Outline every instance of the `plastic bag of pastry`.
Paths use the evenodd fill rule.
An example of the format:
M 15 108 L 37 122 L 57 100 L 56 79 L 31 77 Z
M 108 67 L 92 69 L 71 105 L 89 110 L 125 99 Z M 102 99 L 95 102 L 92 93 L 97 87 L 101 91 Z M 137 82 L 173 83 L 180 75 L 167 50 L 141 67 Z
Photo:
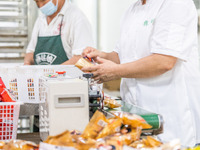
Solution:
M 111 123 L 110 121 L 105 127 L 99 134 L 96 139 L 102 138 L 116 133 L 120 132 L 120 128 L 122 124 L 122 120 L 120 118 L 118 119 L 110 119 Z
M 131 114 L 126 112 L 115 111 L 117 112 L 113 111 L 112 112 L 113 114 L 123 119 L 122 120 L 122 121 L 124 125 L 129 125 L 133 128 L 136 128 L 141 127 L 143 129 L 149 129 L 153 127 L 147 123 L 142 117 L 135 114 Z
M 141 133 L 142 129 L 140 128 L 136 128 L 138 129 L 132 129 L 132 131 L 126 134 L 121 135 L 121 138 L 123 145 L 128 145 L 135 141 L 139 140 L 140 138 Z
M 144 140 L 139 140 L 141 141 L 136 141 L 130 144 L 129 146 L 135 148 L 136 149 L 147 148 L 143 141 Z
M 102 112 L 101 112 L 97 110 L 91 119 L 89 123 L 86 127 L 82 135 L 83 138 L 87 139 L 91 138 L 92 139 L 96 139 L 97 136 L 108 123 L 108 121 Z
M 86 67 L 93 66 L 94 65 L 92 61 L 88 58 L 87 57 L 83 57 L 79 59 L 75 65 L 77 67 L 80 69 L 84 68 L 82 67 Z
M 111 146 L 116 150 L 122 150 L 123 144 L 121 141 L 120 136 L 113 136 L 109 138 L 108 137 L 104 140 L 106 140 L 106 145 L 110 145 Z
M 107 145 L 111 145 L 115 146 L 116 150 L 122 150 L 123 145 L 128 145 L 133 142 L 140 139 L 141 131 L 141 129 L 139 128 L 137 129 L 133 129 L 130 133 L 126 134 L 122 134 L 118 133 L 114 135 L 107 137 L 103 140 L 105 140 Z
M 34 143 L 26 141 L 18 140 L 14 140 L 16 141 L 11 141 L 8 143 L 7 143 L 3 146 L 3 150 L 39 150 L 38 144 L 37 146 L 35 143 Z
M 161 142 L 157 140 L 150 136 L 147 136 L 146 139 L 142 139 L 141 141 L 137 141 L 129 145 L 131 147 L 139 149 L 140 148 L 154 148 L 159 147 L 163 144 Z
M 84 142 L 77 142 L 75 148 L 78 150 L 88 150 L 92 148 L 96 148 L 96 141 L 93 139 L 87 139 L 89 140 L 85 140 Z
M 49 136 L 46 141 L 43 142 L 46 143 L 53 145 L 60 146 L 74 146 L 73 139 L 71 133 L 69 131 L 65 131 L 65 132 L 56 136 Z
M 5 142 L 1 141 L 0 142 L 0 149 L 4 149 L 3 148 L 5 144 Z M 0 77 L 0 79 L 1 79 L 1 78 Z
M 104 99 L 103 103 L 104 101 L 104 106 L 107 107 L 111 109 L 120 107 L 123 106 L 116 101 L 116 100 L 108 98 Z
M 125 125 L 121 128 L 120 132 L 121 134 L 125 134 L 129 133 L 133 130 L 136 130 L 134 129 L 130 126 L 129 125 Z
M 159 147 L 163 144 L 161 142 L 157 140 L 150 136 L 147 136 L 147 142 L 150 147 Z

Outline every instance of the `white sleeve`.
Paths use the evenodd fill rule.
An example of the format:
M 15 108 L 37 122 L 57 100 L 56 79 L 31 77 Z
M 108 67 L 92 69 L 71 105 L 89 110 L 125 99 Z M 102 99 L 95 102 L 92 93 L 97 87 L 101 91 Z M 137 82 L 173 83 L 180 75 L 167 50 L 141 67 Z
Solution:
M 118 41 L 114 49 L 112 50 L 115 52 L 119 54 L 120 50 L 120 45 Z
M 89 22 L 86 17 L 85 18 L 82 14 L 80 17 L 82 19 L 78 19 L 76 22 L 74 27 L 73 28 L 72 46 L 72 55 L 81 55 L 83 51 L 86 47 L 94 47 L 94 43 L 92 33 L 92 28 Z
M 182 48 L 182 46 L 184 41 L 186 29 L 187 29 L 191 20 L 190 11 L 190 7 L 186 5 L 186 1 L 184 0 L 167 0 L 163 5 L 154 23 L 154 27 L 150 43 L 150 49 L 152 53 L 156 53 L 161 54 L 173 56 L 183 60 L 187 60 L 187 54 L 186 49 Z
M 26 53 L 34 53 L 35 51 L 36 46 L 38 38 L 39 26 L 39 17 L 36 21 L 33 29 L 31 38 L 27 48 Z

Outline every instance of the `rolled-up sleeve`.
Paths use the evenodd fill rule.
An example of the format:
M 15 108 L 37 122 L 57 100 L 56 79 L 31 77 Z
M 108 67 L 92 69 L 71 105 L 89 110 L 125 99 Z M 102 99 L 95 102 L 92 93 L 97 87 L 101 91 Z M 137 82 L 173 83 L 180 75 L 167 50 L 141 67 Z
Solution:
M 186 3 L 181 1 L 182 0 L 169 0 L 164 3 L 154 23 L 154 27 L 150 42 L 150 49 L 152 53 L 156 53 L 161 54 L 173 56 L 183 60 L 187 60 L 187 51 L 183 46 L 185 37 L 185 33 L 188 27 L 191 18 L 189 17 L 188 16 L 190 10 Z

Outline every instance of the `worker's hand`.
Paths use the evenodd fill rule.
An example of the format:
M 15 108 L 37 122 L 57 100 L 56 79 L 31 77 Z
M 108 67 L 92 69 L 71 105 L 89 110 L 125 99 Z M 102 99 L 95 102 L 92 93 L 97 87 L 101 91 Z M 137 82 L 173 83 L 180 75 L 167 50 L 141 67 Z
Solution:
M 93 73 L 93 78 L 96 82 L 97 80 L 99 84 L 105 82 L 113 80 L 120 78 L 120 76 L 117 72 L 118 66 L 119 65 L 111 61 L 101 58 L 97 57 L 97 61 L 96 62 L 100 64 L 98 65 L 87 67 L 82 68 L 82 71 L 87 72 Z
M 101 57 L 101 52 L 100 51 L 96 49 L 91 47 L 87 47 L 86 50 L 85 48 L 82 54 L 83 57 L 87 56 L 88 57 L 94 59 L 96 61 L 97 61 L 97 57 Z

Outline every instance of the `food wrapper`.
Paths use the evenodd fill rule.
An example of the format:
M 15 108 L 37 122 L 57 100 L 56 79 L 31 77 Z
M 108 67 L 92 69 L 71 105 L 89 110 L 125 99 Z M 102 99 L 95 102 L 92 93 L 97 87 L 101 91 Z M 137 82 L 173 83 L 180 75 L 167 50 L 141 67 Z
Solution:
M 96 141 L 93 139 L 89 139 L 87 140 L 83 141 L 85 140 L 81 140 L 81 143 L 80 141 L 78 142 L 77 140 L 77 143 L 75 147 L 77 148 L 75 149 L 82 150 L 89 150 L 91 148 L 95 148 L 96 146 Z
M 5 144 L 5 142 L 1 141 L 0 142 L 0 149 L 4 149 L 3 148 Z
M 96 139 L 96 138 L 98 135 L 108 123 L 108 121 L 102 112 L 101 112 L 97 110 L 91 119 L 89 123 L 86 127 L 82 135 L 83 138 L 88 139 Z
M 140 141 L 135 142 L 129 145 L 129 146 L 137 149 L 142 148 L 154 148 L 159 147 L 163 144 L 161 142 L 153 138 L 154 137 L 147 136 L 147 138 L 145 139 L 143 139 Z
M 108 98 L 104 99 L 104 106 L 107 107 L 111 109 L 120 107 L 123 106 L 116 101 L 116 100 Z
M 159 147 L 163 144 L 161 142 L 157 140 L 150 136 L 147 136 L 146 143 L 147 144 L 149 145 L 147 146 L 154 147 Z
M 5 150 L 39 150 L 39 146 L 34 143 L 26 141 L 18 140 L 15 140 L 11 141 L 9 143 L 5 143 L 5 144 L 2 149 Z
M 56 136 L 52 136 L 48 137 L 48 138 L 44 143 L 47 143 L 51 145 L 59 146 L 60 148 L 62 147 L 66 147 L 67 150 L 67 147 L 73 147 L 77 150 L 90 150 L 88 149 L 96 147 L 96 141 L 92 139 L 88 139 L 86 140 L 81 137 L 81 135 L 75 134 L 72 132 L 67 131 L 61 134 Z M 43 148 L 45 146 L 43 143 Z M 47 144 L 46 148 L 48 146 Z
M 75 143 L 74 147 L 78 150 L 89 150 L 91 148 L 95 148 L 96 146 L 96 140 L 92 139 L 84 139 L 81 135 L 77 135 L 75 134 L 73 135 L 72 135 L 74 143 Z
M 4 90 L 0 93 L 2 102 L 15 102 L 15 96 L 14 98 L 15 95 L 11 93 L 12 92 L 7 89 L 2 89 Z
M 121 141 L 122 140 L 118 137 L 114 136 L 114 137 L 106 140 L 106 144 L 111 146 L 115 149 L 118 150 L 122 150 L 123 144 Z
M 72 146 L 72 147 L 76 145 L 73 143 L 73 139 L 71 133 L 69 131 L 65 131 L 65 132 L 56 136 L 49 136 L 46 141 L 43 142 L 46 143 L 53 145 L 60 146 Z
M 141 127 L 143 129 L 149 129 L 153 127 L 147 123 L 142 117 L 135 114 L 131 114 L 126 112 L 122 112 L 118 111 L 118 112 L 113 111 L 112 113 L 117 116 L 121 118 L 124 125 L 129 125 L 133 128 L 136 128 Z
M 115 147 L 116 149 L 117 150 L 122 150 L 123 145 L 128 145 L 135 141 L 140 139 L 141 132 L 141 128 L 137 128 L 139 129 L 133 129 L 130 133 L 126 134 L 122 134 L 118 133 L 114 135 L 110 136 L 109 136 L 104 139 L 106 144 L 109 145 L 111 145 Z
M 120 128 L 122 124 L 122 121 L 119 117 L 118 119 L 114 119 L 110 120 L 110 121 L 105 127 L 99 134 L 96 139 L 102 138 L 116 133 L 120 132 Z
M 95 65 L 88 59 L 86 58 L 80 58 L 75 65 L 77 67 L 80 69 L 84 68 L 82 67 L 87 67 Z

